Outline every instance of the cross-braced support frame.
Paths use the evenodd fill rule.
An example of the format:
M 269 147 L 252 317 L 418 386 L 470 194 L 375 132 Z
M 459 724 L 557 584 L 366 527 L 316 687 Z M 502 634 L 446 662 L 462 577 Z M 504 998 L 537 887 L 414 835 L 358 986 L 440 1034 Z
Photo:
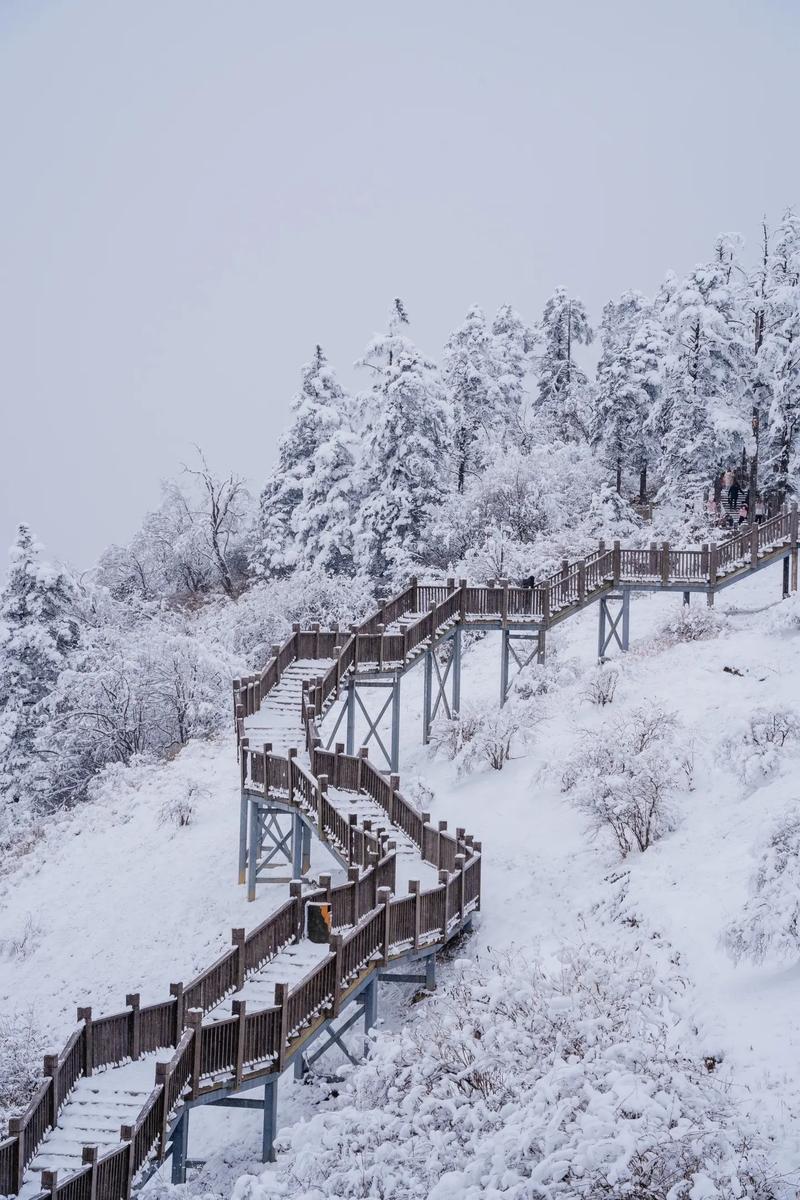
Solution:
M 425 651 L 423 668 L 424 672 L 423 707 L 423 743 L 427 745 L 430 740 L 431 729 L 441 707 L 448 720 L 460 711 L 461 699 L 461 680 L 462 630 L 458 625 L 445 640 L 450 643 L 450 652 L 445 664 L 440 664 L 437 654 L 437 647 L 430 647 Z M 450 698 L 448 699 L 448 680 L 450 684 Z
M 600 659 L 606 658 L 609 647 L 614 643 L 623 651 L 628 651 L 629 645 L 630 589 L 626 587 L 617 592 L 613 592 L 600 598 L 599 607 L 598 655 Z
M 545 630 L 541 628 L 517 631 L 505 628 L 501 632 L 501 678 L 500 701 L 503 706 L 508 697 L 511 682 L 523 669 L 535 661 L 542 664 L 545 660 Z
M 346 733 L 346 752 L 350 755 L 355 753 L 356 747 L 368 746 L 373 742 L 382 754 L 387 768 L 395 774 L 399 768 L 400 687 L 401 675 L 397 671 L 391 675 L 370 679 L 352 678 L 347 681 L 345 701 L 325 738 L 325 749 L 331 749 L 335 742 L 337 734 L 344 721 Z M 365 701 L 365 691 L 369 689 L 389 692 L 376 713 L 372 712 Z M 388 712 L 390 716 L 389 731 L 378 729 Z M 358 728 L 366 724 L 365 733 L 357 733 Z
M 284 882 L 300 878 L 310 867 L 311 831 L 300 815 L 271 804 L 269 800 L 242 793 L 242 817 L 240 822 L 239 869 L 240 880 L 246 878 L 248 900 L 255 900 L 257 882 L 269 879 L 273 882 Z M 290 875 L 278 877 L 271 872 L 288 863 L 292 871 Z

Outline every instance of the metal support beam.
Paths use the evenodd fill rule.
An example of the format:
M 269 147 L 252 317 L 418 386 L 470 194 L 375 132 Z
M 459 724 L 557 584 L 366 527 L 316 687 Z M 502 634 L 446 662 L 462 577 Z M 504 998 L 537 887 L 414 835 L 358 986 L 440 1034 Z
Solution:
M 462 652 L 462 631 L 461 626 L 457 625 L 454 631 L 452 641 L 453 668 L 452 697 L 452 707 L 455 714 L 460 713 L 461 703 L 461 674 Z
M 303 853 L 303 827 L 304 823 L 296 813 L 292 818 L 292 828 L 291 832 L 292 846 L 291 861 L 292 859 L 292 871 L 293 879 L 300 879 L 303 871 L 302 863 Z
M 186 1170 L 188 1151 L 189 1109 L 185 1107 L 173 1130 L 171 1138 L 172 1151 L 171 1158 L 171 1180 L 172 1184 L 186 1183 Z
M 351 679 L 348 683 L 347 689 L 346 708 L 347 715 L 346 734 L 346 753 L 351 756 L 355 753 L 355 720 L 356 716 L 355 703 L 356 698 L 355 693 L 355 681 Z
M 691 593 L 690 591 L 683 591 L 683 604 L 688 607 L 690 605 Z
M 247 861 L 248 804 L 248 796 L 242 789 L 240 800 L 239 848 L 238 865 L 238 880 L 240 885 L 246 882 Z
M 790 595 L 790 556 L 787 555 L 782 561 L 783 569 L 782 576 L 782 595 L 784 599 Z
M 432 666 L 433 654 L 432 649 L 425 650 L 423 668 L 424 672 L 423 691 L 423 744 L 429 744 L 431 723 Z
M 629 630 L 630 588 L 624 588 L 618 592 L 614 592 L 600 598 L 599 605 L 598 656 L 601 660 L 606 657 L 609 648 L 614 641 L 621 651 L 629 650 Z
M 247 895 L 248 901 L 254 901 L 256 893 L 256 879 L 257 861 L 256 844 L 258 833 L 258 804 L 256 799 L 248 797 L 248 838 L 247 875 Z
M 501 631 L 501 706 L 506 702 L 512 681 L 521 671 L 534 662 L 543 662 L 545 630 L 536 628 L 516 632 L 506 628 Z
M 427 990 L 433 992 L 436 988 L 436 958 L 435 954 L 431 954 L 425 961 L 426 971 L 426 978 L 425 985 Z
M 312 836 L 310 826 L 304 822 L 301 822 L 302 832 L 301 876 L 307 875 L 310 869 L 311 847 L 311 840 Z
M 279 1077 L 277 1073 L 268 1078 L 265 1084 L 264 1091 L 262 1138 L 262 1162 L 276 1162 L 274 1143 L 277 1131 L 277 1109 Z

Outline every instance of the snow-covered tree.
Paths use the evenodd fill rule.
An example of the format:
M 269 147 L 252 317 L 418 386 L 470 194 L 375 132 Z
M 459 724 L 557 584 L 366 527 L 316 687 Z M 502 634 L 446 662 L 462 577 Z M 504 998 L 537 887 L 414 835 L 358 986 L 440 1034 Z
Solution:
M 504 424 L 501 409 L 502 392 L 499 383 L 498 347 L 481 308 L 473 306 L 468 312 L 464 322 L 451 335 L 445 345 L 443 359 L 443 380 L 453 411 L 453 434 L 455 458 L 455 480 L 457 491 L 463 493 L 468 476 L 475 474 L 483 465 L 488 443 Z
M 743 397 L 746 353 L 741 315 L 731 277 L 731 266 L 723 247 L 709 264 L 695 268 L 674 290 L 663 310 L 669 336 L 664 382 L 655 425 L 663 431 L 659 468 L 664 482 L 661 495 L 688 511 L 701 512 L 701 501 L 722 466 L 736 464 L 749 435 L 749 417 Z
M 78 628 L 73 607 L 74 590 L 65 572 L 41 561 L 41 549 L 27 525 L 20 525 L 10 552 L 10 566 L 7 581 L 0 595 L 0 795 L 4 807 L 26 799 L 34 801 L 43 784 L 37 747 L 37 738 L 47 718 L 41 705 L 78 644 Z
M 446 396 L 434 364 L 425 359 L 402 331 L 409 321 L 401 301 L 395 300 L 388 331 L 373 338 L 359 364 L 373 373 L 373 385 L 360 399 L 368 422 L 364 435 L 360 488 L 365 499 L 360 508 L 357 532 L 360 559 L 371 577 L 380 581 L 405 573 L 418 558 L 422 537 L 431 509 L 446 497 L 448 481 L 444 464 L 452 459 L 452 429 Z
M 764 262 L 757 282 L 754 321 L 759 438 L 765 452 L 760 455 L 764 490 L 780 502 L 797 494 L 800 468 L 800 217 L 791 209 L 784 214 L 770 247 L 764 231 Z
M 499 419 L 496 425 L 500 441 L 526 449 L 530 446 L 531 435 L 525 381 L 533 366 L 533 355 L 540 337 L 534 329 L 525 324 L 517 312 L 509 305 L 503 305 L 498 310 L 492 323 L 497 369 L 497 382 L 500 395 L 498 409 Z
M 261 494 L 260 505 L 257 555 L 261 571 L 268 575 L 283 574 L 297 564 L 298 548 L 295 539 L 294 515 L 304 499 L 304 490 L 313 472 L 315 456 L 332 437 L 341 432 L 349 402 L 319 344 L 310 362 L 303 367 L 301 388 L 292 401 L 293 421 L 279 442 L 277 463 Z M 313 496 L 309 495 L 310 504 L 315 505 Z M 302 528 L 307 531 L 305 520 Z
M 638 470 L 640 496 L 645 491 L 647 463 L 650 455 L 645 423 L 651 407 L 651 392 L 654 379 L 652 357 L 653 348 L 650 328 L 644 329 L 644 337 L 639 337 L 649 314 L 649 303 L 639 292 L 631 291 L 623 294 L 618 302 L 610 302 L 604 307 L 601 328 L 602 351 L 597 370 L 595 393 L 593 440 L 601 449 L 604 459 L 614 473 L 617 493 L 622 491 L 623 471 Z
M 750 886 L 750 894 L 739 917 L 731 922 L 723 932 L 722 941 L 735 962 L 746 959 L 759 964 L 768 959 L 795 963 L 800 955 L 800 814 L 794 809 L 777 823 L 764 850 Z
M 569 297 L 564 288 L 557 288 L 546 304 L 540 324 L 543 346 L 539 367 L 538 397 L 537 410 L 545 426 L 545 431 L 563 441 L 588 440 L 591 432 L 591 411 L 589 383 L 585 373 L 576 363 L 575 354 L 577 346 L 591 344 L 593 335 L 583 303 L 578 299 Z

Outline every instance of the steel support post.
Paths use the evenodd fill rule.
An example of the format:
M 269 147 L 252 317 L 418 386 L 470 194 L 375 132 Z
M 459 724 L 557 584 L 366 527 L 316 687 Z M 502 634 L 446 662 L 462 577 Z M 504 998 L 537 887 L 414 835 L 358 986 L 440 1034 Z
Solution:
M 689 606 L 691 598 L 691 593 L 688 591 L 683 591 L 683 602 L 684 606 Z
M 302 824 L 302 848 L 301 875 L 305 875 L 310 871 L 311 848 L 311 842 L 312 838 L 311 829 L 304 821 Z
M 247 860 L 248 805 L 247 793 L 242 789 L 240 801 L 239 846 L 238 869 L 238 878 L 239 884 L 244 884 L 246 880 Z
M 604 659 L 611 644 L 616 643 L 620 650 L 625 651 L 629 649 L 630 588 L 624 588 L 620 591 L 600 598 L 598 633 L 598 659 Z M 615 613 L 609 606 L 610 602 L 616 602 L 618 606 Z
M 355 733 L 356 705 L 355 682 L 352 678 L 348 683 L 347 688 L 347 694 L 346 707 L 347 711 L 346 726 L 346 753 L 351 756 L 355 753 Z
M 462 645 L 462 626 L 457 625 L 452 636 L 452 649 L 453 659 L 452 708 L 454 714 L 460 713 L 461 704 L 461 667 Z
M 258 831 L 259 819 L 257 801 L 249 797 L 248 802 L 248 844 L 249 850 L 247 860 L 247 901 L 254 901 L 256 896 L 257 848 L 259 836 Z
M 538 632 L 537 641 L 537 663 L 542 666 L 546 660 L 546 631 L 543 626 Z
M 365 1057 L 368 1052 L 370 1031 L 376 1027 L 378 1014 L 378 981 L 376 977 L 365 989 L 363 995 L 364 1017 L 364 1032 L 365 1036 L 364 1049 Z
M 172 1150 L 171 1159 L 171 1184 L 181 1184 L 186 1182 L 186 1162 L 188 1155 L 188 1137 L 190 1109 L 186 1107 L 174 1128 L 171 1139 Z
M 504 628 L 501 632 L 501 666 L 500 703 L 502 707 L 505 703 L 508 695 L 509 677 L 509 652 L 510 648 L 509 639 L 509 630 Z
M 392 773 L 397 773 L 399 769 L 400 716 L 400 696 L 401 674 L 398 672 L 394 675 L 392 697 L 391 722 L 390 764 Z
M 629 649 L 630 635 L 630 589 L 626 587 L 622 592 L 622 648 L 626 653 Z
M 296 880 L 302 876 L 303 840 L 304 823 L 298 814 L 294 813 L 291 818 L 292 822 L 292 877 Z
M 276 1073 L 268 1078 L 264 1088 L 264 1099 L 262 1137 L 262 1162 L 276 1162 L 274 1143 L 277 1132 L 277 1108 L 279 1075 Z
M 785 556 L 782 561 L 783 572 L 782 587 L 782 594 L 783 598 L 789 597 L 790 591 L 790 556 Z
M 423 744 L 427 745 L 430 740 L 432 693 L 433 651 L 429 649 L 425 651 L 423 668 L 424 674 L 423 705 Z
M 427 991 L 434 991 L 436 987 L 436 954 L 430 954 L 425 961 L 425 974 L 426 980 L 425 985 Z

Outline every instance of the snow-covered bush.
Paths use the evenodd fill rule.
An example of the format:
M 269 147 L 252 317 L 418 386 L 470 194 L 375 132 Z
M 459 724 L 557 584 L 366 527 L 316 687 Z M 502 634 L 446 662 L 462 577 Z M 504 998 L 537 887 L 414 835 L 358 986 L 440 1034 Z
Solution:
M 774 633 L 783 634 L 792 634 L 800 632 L 800 592 L 794 592 L 774 608 L 771 614 L 770 626 Z
M 731 730 L 721 742 L 719 756 L 722 762 L 736 772 L 747 785 L 756 786 L 778 773 L 787 753 L 795 752 L 800 742 L 800 711 L 791 707 L 784 706 L 774 709 L 757 709 L 744 721 Z
M 180 828 L 187 827 L 193 822 L 200 793 L 199 785 L 192 781 L 186 781 L 182 790 L 169 797 L 160 808 L 158 820 L 161 825 L 170 825 Z
M 613 702 L 619 680 L 619 671 L 614 667 L 603 663 L 591 673 L 584 689 L 583 696 L 588 702 L 600 707 L 604 707 Z
M 683 605 L 675 609 L 661 624 L 656 635 L 657 642 L 666 646 L 706 640 L 719 636 L 724 627 L 723 621 L 712 608 L 705 605 Z
M 550 646 L 544 663 L 532 662 L 521 670 L 512 684 L 512 692 L 524 701 L 543 696 L 556 691 L 573 683 L 582 674 L 582 667 L 578 660 L 573 658 L 565 658 L 560 654 L 555 646 Z
M 611 834 L 623 859 L 634 849 L 643 851 L 675 826 L 674 798 L 678 790 L 692 785 L 692 748 L 680 740 L 675 716 L 654 704 L 647 704 L 614 721 L 607 721 L 599 730 L 586 733 L 580 749 L 565 766 L 562 777 L 562 790 L 572 793 L 576 805 L 588 817 L 593 834 Z
M 435 723 L 431 733 L 431 743 L 439 753 L 457 764 L 460 773 L 471 773 L 487 762 L 494 770 L 501 770 L 511 757 L 515 742 L 529 737 L 535 720 L 525 704 L 510 702 L 502 707 L 490 704 L 463 706 L 462 711 L 449 720 L 443 719 Z
M 518 1200 L 762 1200 L 775 1197 L 763 1148 L 738 1112 L 720 1076 L 709 1074 L 697 1036 L 686 1018 L 683 981 L 654 967 L 642 949 L 586 944 L 567 954 L 552 970 L 515 955 L 458 964 L 454 978 L 399 1033 L 378 1037 L 370 1059 L 351 1072 L 338 1110 L 320 1113 L 287 1132 L 288 1153 L 279 1172 L 239 1181 L 233 1200 L 263 1200 L 279 1195 L 301 1200 L 477 1200 L 488 1195 Z
M 723 944 L 736 963 L 744 958 L 760 964 L 767 958 L 796 961 L 800 955 L 800 811 L 795 810 L 784 818 L 774 829 L 751 882 L 750 895 L 739 918 L 731 922 L 723 933 Z
M 38 944 L 42 931 L 29 912 L 24 923 L 18 932 L 7 938 L 0 938 L 0 959 L 4 958 L 26 959 L 33 953 Z
M 20 1113 L 27 1105 L 42 1080 L 42 1057 L 47 1048 L 43 1032 L 31 1012 L 19 1012 L 0 1016 L 0 1141 L 3 1138 L 9 1118 Z

